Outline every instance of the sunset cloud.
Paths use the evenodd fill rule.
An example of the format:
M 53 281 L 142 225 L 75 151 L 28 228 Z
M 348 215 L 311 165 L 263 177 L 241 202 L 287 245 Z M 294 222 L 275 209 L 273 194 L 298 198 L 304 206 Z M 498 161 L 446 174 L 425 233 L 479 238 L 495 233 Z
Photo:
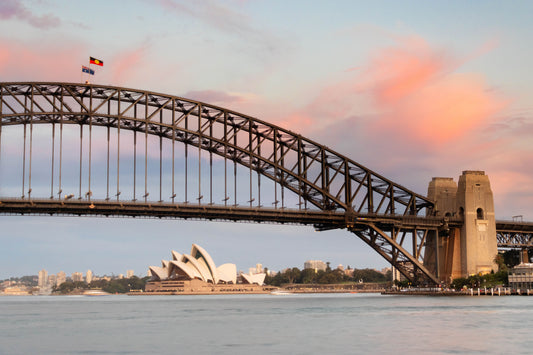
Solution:
M 149 45 L 145 43 L 138 47 L 119 52 L 115 55 L 111 62 L 111 79 L 113 84 L 118 85 L 123 85 L 131 80 L 132 77 L 135 77 L 135 74 L 139 72 L 139 68 L 143 68 L 140 64 L 144 61 L 149 49 Z
M 2 0 L 0 3 L 0 19 L 4 20 L 15 19 L 26 22 L 32 26 L 41 29 L 48 29 L 56 27 L 61 24 L 61 20 L 57 17 L 51 14 L 45 14 L 41 16 L 38 16 L 34 14 L 28 9 L 23 5 L 22 1 L 18 0 Z
M 375 54 L 366 69 L 364 82 L 369 86 L 370 96 L 380 117 L 374 128 L 380 131 L 388 129 L 407 136 L 413 141 L 434 148 L 438 148 L 454 139 L 466 135 L 472 130 L 477 128 L 502 110 L 506 105 L 506 100 L 495 93 L 486 83 L 481 74 L 466 74 L 454 72 L 460 62 L 442 50 L 435 50 L 421 39 L 416 38 L 401 42 L 397 46 L 384 49 Z
M 0 38 L 0 81 L 79 81 L 81 70 L 82 58 L 86 59 L 84 45 L 79 43 L 70 43 L 65 41 L 61 44 L 51 43 L 47 40 L 39 42 L 24 43 L 19 41 L 15 41 L 4 38 Z
M 238 94 L 228 93 L 222 91 L 212 90 L 192 90 L 194 91 L 189 91 L 182 95 L 186 98 L 212 104 L 220 105 L 236 103 L 246 101 L 245 97 Z

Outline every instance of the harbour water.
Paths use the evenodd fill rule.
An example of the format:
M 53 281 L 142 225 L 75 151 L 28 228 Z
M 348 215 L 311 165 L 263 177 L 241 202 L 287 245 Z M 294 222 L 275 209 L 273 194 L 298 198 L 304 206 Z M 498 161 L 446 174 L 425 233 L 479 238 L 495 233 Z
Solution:
M 384 296 L 377 294 L 300 294 L 292 295 L 145 296 L 54 296 L 0 297 L 0 354 L 279 354 L 531 354 L 533 347 L 532 329 L 533 325 L 533 298 L 516 296 L 498 297 L 468 297 Z

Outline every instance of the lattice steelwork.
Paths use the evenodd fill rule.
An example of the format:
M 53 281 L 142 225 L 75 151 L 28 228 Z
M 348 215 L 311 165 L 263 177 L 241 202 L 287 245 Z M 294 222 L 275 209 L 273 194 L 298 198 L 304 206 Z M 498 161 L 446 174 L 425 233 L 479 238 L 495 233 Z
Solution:
M 533 223 L 512 221 L 496 221 L 498 248 L 505 248 L 514 249 L 521 248 L 533 248 Z
M 0 158 L 2 153 L 2 130 L 12 126 L 24 127 L 21 197 L 0 200 L 0 213 L 44 213 L 57 214 L 145 216 L 264 221 L 286 223 L 313 224 L 317 229 L 346 228 L 360 237 L 412 280 L 424 278 L 437 283 L 436 277 L 422 265 L 424 246 L 427 234 L 442 227 L 442 220 L 429 221 L 424 216 L 432 214 L 433 202 L 399 185 L 318 143 L 275 125 L 226 109 L 180 97 L 124 88 L 85 84 L 55 83 L 0 83 Z M 47 201 L 31 195 L 37 178 L 32 176 L 34 127 L 41 124 L 51 125 L 51 152 L 50 197 Z M 68 126 L 79 127 L 79 187 L 77 193 L 63 196 L 62 185 L 67 177 L 63 176 L 63 129 Z M 105 170 L 107 177 L 105 192 L 96 191 L 94 158 L 93 127 L 107 130 L 107 157 Z M 213 188 L 213 159 L 224 159 L 224 178 Z M 188 188 L 190 172 L 189 159 L 195 159 L 197 193 L 193 197 Z M 272 206 L 264 207 L 265 183 L 261 176 L 274 183 L 268 193 L 273 199 Z M 147 186 L 151 175 L 159 176 L 159 193 L 150 195 Z M 183 143 L 185 167 L 175 164 L 176 143 Z M 133 156 L 133 167 L 126 172 L 120 158 L 125 149 Z M 120 177 L 125 175 L 133 178 L 131 198 L 125 198 L 125 187 Z M 164 180 L 164 155 L 171 155 L 171 181 Z M 246 185 L 237 182 L 237 167 L 247 169 L 249 180 Z M 288 208 L 285 195 L 287 191 L 297 198 L 296 208 Z M 148 136 L 159 140 L 159 151 L 149 150 Z M 120 142 L 124 131 L 133 133 L 133 142 L 126 144 Z M 213 200 L 213 189 L 225 189 L 222 201 Z M 237 190 L 247 192 L 246 208 L 238 201 Z M 151 154 L 159 157 L 159 167 L 149 167 L 148 158 Z M 176 171 L 184 169 L 185 182 L 177 182 Z M 185 183 L 184 196 L 179 200 L 177 190 Z M 209 170 L 209 184 L 200 181 Z M 110 150 L 116 153 L 116 162 L 111 162 Z M 138 155 L 144 159 L 139 165 Z

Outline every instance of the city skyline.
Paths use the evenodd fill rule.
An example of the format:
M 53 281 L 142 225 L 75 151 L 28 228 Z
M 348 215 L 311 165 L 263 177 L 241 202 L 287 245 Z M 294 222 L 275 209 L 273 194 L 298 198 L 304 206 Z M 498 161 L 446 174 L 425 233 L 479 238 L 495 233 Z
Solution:
M 516 2 L 512 6 L 493 1 L 467 4 L 457 1 L 438 3 L 421 1 L 366 3 L 335 1 L 329 4 L 307 2 L 251 1 L 194 2 L 162 0 L 149 3 L 134 0 L 124 9 L 117 3 L 94 1 L 89 8 L 80 2 L 8 0 L 0 4 L 1 30 L 0 81 L 84 81 L 80 66 L 88 65 L 89 55 L 105 61 L 90 80 L 95 83 L 130 87 L 183 96 L 228 108 L 277 124 L 320 142 L 400 184 L 425 195 L 432 176 L 458 177 L 463 170 L 484 170 L 491 180 L 497 219 L 508 219 L 521 214 L 525 221 L 533 219 L 530 207 L 533 196 L 533 176 L 529 160 L 533 154 L 531 110 L 531 73 L 529 65 L 533 50 L 524 45 L 533 33 L 528 15 L 533 8 L 531 2 Z M 308 227 L 211 222 L 86 218 L 2 216 L 0 278 L 30 274 L 48 264 L 50 269 L 88 269 L 92 259 L 101 262 L 95 273 L 122 271 L 121 264 L 142 271 L 168 249 L 184 249 L 196 242 L 210 250 L 215 260 L 235 260 L 239 270 L 259 263 L 276 270 L 314 258 L 361 268 L 389 266 L 372 249 L 346 231 L 317 232 Z

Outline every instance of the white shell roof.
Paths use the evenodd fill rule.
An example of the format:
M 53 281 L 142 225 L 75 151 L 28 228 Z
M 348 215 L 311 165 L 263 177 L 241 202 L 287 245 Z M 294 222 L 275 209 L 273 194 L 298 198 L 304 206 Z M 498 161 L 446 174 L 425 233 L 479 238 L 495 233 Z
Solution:
M 218 279 L 217 270 L 214 262 L 209 254 L 201 247 L 196 244 L 193 244 L 192 247 L 191 251 L 191 255 L 196 259 L 205 264 L 209 270 L 212 277 L 213 282 L 216 284 L 218 283 Z

